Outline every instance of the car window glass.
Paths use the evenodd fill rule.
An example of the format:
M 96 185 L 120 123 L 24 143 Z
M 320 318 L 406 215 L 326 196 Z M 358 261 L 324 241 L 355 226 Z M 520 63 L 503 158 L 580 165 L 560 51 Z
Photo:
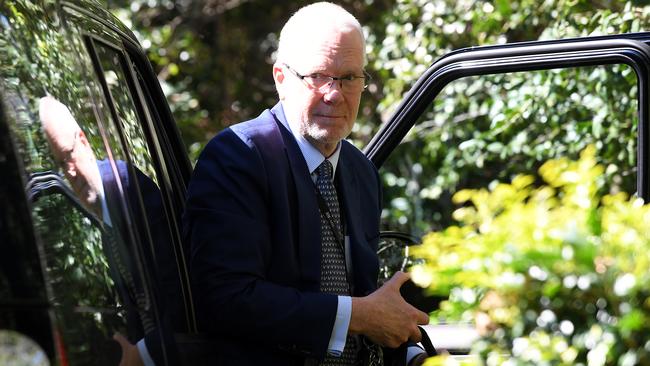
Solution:
M 107 113 L 101 99 L 97 82 L 88 72 L 90 63 L 86 55 L 73 47 L 79 39 L 65 37 L 55 13 L 43 14 L 19 0 L 10 7 L 0 4 L 0 11 L 9 21 L 2 22 L 3 40 L 13 47 L 0 48 L 0 64 L 12 67 L 0 67 L 0 81 L 2 88 L 2 101 L 24 172 L 22 177 L 31 200 L 32 217 L 41 248 L 46 280 L 49 287 L 48 299 L 52 305 L 53 321 L 70 364 L 119 364 L 120 348 L 111 338 L 118 330 L 135 343 L 155 324 L 147 315 L 148 302 L 147 294 L 129 236 L 127 225 L 129 219 L 119 177 L 120 165 L 117 161 L 122 155 L 105 125 Z M 53 128 L 49 133 L 44 120 Z M 39 52 L 35 52 L 31 45 L 37 45 Z
M 146 71 L 140 70 L 135 62 L 131 62 L 130 64 L 140 90 L 136 90 L 135 84 L 131 87 L 132 95 L 141 95 L 143 107 L 142 119 L 151 119 L 151 129 L 157 132 L 154 136 L 157 142 L 160 159 L 160 169 L 169 175 L 165 182 L 170 196 L 171 205 L 173 209 L 171 214 L 178 225 L 182 220 L 181 215 L 184 210 L 185 198 L 185 184 L 180 175 L 179 166 L 187 155 L 179 156 L 175 155 L 171 145 L 167 130 L 162 127 L 161 111 L 155 107 L 160 104 L 154 101 L 151 91 L 145 81 L 143 76 Z M 177 239 L 175 243 L 171 243 L 172 247 L 166 249 L 167 256 L 175 258 L 177 273 L 164 269 L 166 265 L 162 264 L 162 275 L 161 284 L 166 294 L 169 311 L 173 316 L 174 327 L 177 332 L 196 331 L 196 325 L 189 282 L 189 274 L 187 263 L 189 257 L 188 248 L 182 244 L 180 229 L 171 225 L 169 229 L 175 231 Z M 155 146 L 152 141 L 148 146 Z
M 152 155 L 151 138 L 148 139 L 142 125 L 147 123 L 146 111 L 142 107 L 126 56 L 120 50 L 102 42 L 94 41 L 93 45 L 98 58 L 103 76 L 115 109 L 116 123 L 120 126 L 126 147 L 134 167 L 132 183 L 139 192 L 142 199 L 142 207 L 131 198 L 133 217 L 139 228 L 149 227 L 154 229 L 148 233 L 140 229 L 136 229 L 142 238 L 150 234 L 150 245 L 143 248 L 144 257 L 162 295 L 158 300 L 165 306 L 161 308 L 176 330 L 184 329 L 184 306 L 181 287 L 181 278 L 179 261 L 182 254 L 174 250 L 169 218 L 164 204 L 158 176 Z
M 126 141 L 128 150 L 131 152 L 131 158 L 134 165 L 157 184 L 157 179 L 150 152 L 147 146 L 146 139 L 137 116 L 135 106 L 128 88 L 126 76 L 122 68 L 121 61 L 123 58 L 119 52 L 112 49 L 107 45 L 100 42 L 94 42 L 97 55 L 101 64 L 104 78 L 109 88 L 115 110 Z
M 28 204 L 25 198 L 25 189 L 13 145 L 7 126 L 3 105 L 0 101 L 0 170 L 2 174 L 0 181 L 0 249 L 0 307 L 0 331 L 13 331 L 29 337 L 39 344 L 50 356 L 54 354 L 47 293 L 40 262 L 39 254 L 31 224 L 32 222 Z
M 596 147 L 598 160 L 607 168 L 604 177 L 606 189 L 611 192 L 623 191 L 633 195 L 636 191 L 637 82 L 632 68 L 625 65 L 604 66 L 536 71 L 462 78 L 446 86 L 383 165 L 384 200 L 383 223 L 385 228 L 419 235 L 446 227 L 453 222 L 451 215 L 456 207 L 450 197 L 462 188 L 486 188 L 495 182 L 508 182 L 517 174 L 535 174 L 542 163 L 549 159 L 564 156 L 575 159 L 581 150 L 591 143 Z
M 64 142 L 59 145 L 47 142 L 45 138 L 39 137 L 30 150 L 36 155 L 49 152 L 50 156 L 39 166 L 33 163 L 28 178 L 29 197 L 33 199 L 32 212 L 35 228 L 41 240 L 47 281 L 51 289 L 50 301 L 55 304 L 54 311 L 63 338 L 68 349 L 68 357 L 81 363 L 92 363 L 96 352 L 104 352 L 112 363 L 119 357 L 119 351 L 115 349 L 111 338 L 112 332 L 119 331 L 137 340 L 143 333 L 144 322 L 128 314 L 146 306 L 141 294 L 142 285 L 133 264 L 133 255 L 126 243 L 126 239 L 116 226 L 119 221 L 121 196 L 117 193 L 115 175 L 110 167 L 110 159 L 99 159 L 108 155 L 94 136 L 82 132 L 85 126 L 87 131 L 94 130 L 85 123 L 80 123 L 76 132 L 59 136 Z M 42 112 L 45 103 L 41 100 L 31 115 L 53 117 L 52 125 L 57 126 L 59 116 L 56 111 Z M 64 105 L 53 98 L 47 97 L 64 111 L 70 111 Z M 21 122 L 36 126 L 41 124 L 39 116 L 36 121 L 27 120 Z

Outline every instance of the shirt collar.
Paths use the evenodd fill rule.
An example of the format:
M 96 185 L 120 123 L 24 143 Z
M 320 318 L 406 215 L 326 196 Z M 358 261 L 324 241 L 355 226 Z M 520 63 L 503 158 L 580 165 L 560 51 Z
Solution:
M 285 120 L 279 119 L 282 124 L 291 132 L 295 139 L 307 164 L 310 174 L 314 174 L 315 171 L 326 158 L 303 136 L 299 132 L 299 122 L 290 120 L 285 114 Z M 333 174 L 332 178 L 334 178 L 340 155 L 341 146 L 341 142 L 339 142 L 333 154 L 328 159 L 332 165 L 333 169 Z

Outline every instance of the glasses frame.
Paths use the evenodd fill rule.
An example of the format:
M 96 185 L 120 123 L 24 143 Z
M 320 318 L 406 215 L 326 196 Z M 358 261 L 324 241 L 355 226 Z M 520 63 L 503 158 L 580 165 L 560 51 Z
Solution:
M 299 73 L 287 64 L 283 62 L 283 66 L 307 85 L 308 87 L 313 88 L 321 92 L 328 92 L 331 88 L 335 81 L 339 81 L 339 87 L 343 93 L 347 91 L 343 87 L 343 81 L 346 80 L 363 79 L 364 83 L 362 89 L 359 91 L 362 92 L 368 87 L 369 83 L 372 79 L 370 75 L 364 70 L 362 70 L 364 76 L 349 75 L 340 77 L 332 76 L 326 74 L 318 73 L 314 73 L 306 75 L 303 75 Z M 316 75 L 330 79 L 330 81 L 320 87 L 313 85 L 308 81 L 305 80 L 305 78 L 312 78 L 316 76 Z M 346 92 L 352 92 L 351 90 Z

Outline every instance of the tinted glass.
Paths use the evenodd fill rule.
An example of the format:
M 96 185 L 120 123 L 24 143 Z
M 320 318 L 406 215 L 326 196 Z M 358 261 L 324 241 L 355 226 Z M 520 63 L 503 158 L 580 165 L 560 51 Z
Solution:
M 54 8 L 44 12 L 29 2 L 0 3 L 0 23 L 3 32 L 0 41 L 0 77 L 3 104 L 20 163 L 25 169 L 21 176 L 31 200 L 31 218 L 34 224 L 42 256 L 37 260 L 44 265 L 44 276 L 48 285 L 47 299 L 51 305 L 52 320 L 69 364 L 114 365 L 119 364 L 120 348 L 112 339 L 114 332 L 122 332 L 134 343 L 155 327 L 155 321 L 149 313 L 150 302 L 133 236 L 128 229 L 131 218 L 120 175 L 122 154 L 119 144 L 107 123 L 109 114 L 102 98 L 102 89 L 92 73 L 92 63 L 84 51 L 82 38 L 64 33 Z
M 32 222 L 25 194 L 25 190 L 14 150 L 14 146 L 7 129 L 7 118 L 0 102 L 0 170 L 2 178 L 0 182 L 0 249 L 0 318 L 0 333 L 5 332 L 8 347 L 19 346 L 19 343 L 11 343 L 12 339 L 18 342 L 20 334 L 32 338 L 53 358 L 54 352 L 48 307 L 47 295 L 35 239 L 32 229 Z M 0 361 L 0 364 L 6 364 L 12 358 L 8 357 L 5 362 Z M 0 351 L 0 355 L 8 353 L 4 351 Z
M 161 159 L 155 163 L 153 157 L 153 137 L 150 130 L 147 135 L 143 126 L 148 123 L 149 111 L 143 104 L 138 87 L 135 82 L 130 64 L 125 54 L 117 48 L 102 42 L 92 41 L 101 67 L 101 72 L 115 107 L 115 121 L 119 125 L 126 148 L 134 166 L 131 183 L 133 189 L 138 191 L 142 201 L 130 200 L 131 207 L 135 222 L 139 223 L 137 233 L 141 238 L 143 256 L 147 267 L 161 294 L 158 299 L 161 311 L 174 326 L 175 330 L 184 330 L 186 321 L 184 317 L 185 312 L 181 287 L 180 258 L 182 254 L 174 249 L 170 221 L 167 214 L 171 210 L 164 203 L 156 167 L 162 170 Z M 148 232 L 144 230 L 147 226 L 155 229 Z M 136 194 L 129 194 L 130 198 L 135 198 Z

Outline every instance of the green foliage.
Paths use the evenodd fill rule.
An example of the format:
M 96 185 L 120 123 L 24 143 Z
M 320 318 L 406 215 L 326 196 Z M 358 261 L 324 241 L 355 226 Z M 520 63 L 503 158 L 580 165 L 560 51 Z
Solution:
M 515 174 L 535 172 L 545 160 L 566 156 L 573 158 L 590 143 L 598 149 L 598 161 L 605 166 L 606 190 L 635 192 L 637 83 L 633 69 L 624 65 L 604 66 L 492 75 L 459 79 L 450 84 L 440 93 L 382 168 L 385 189 L 384 220 L 388 228 L 418 234 L 441 229 L 454 222 L 450 214 L 455 206 L 451 200 L 453 193 L 465 188 L 485 187 L 498 180 L 510 180 Z M 378 108 L 383 116 L 390 115 L 405 93 L 431 62 L 452 50 L 469 46 L 544 39 L 555 39 L 591 35 L 620 33 L 645 30 L 650 24 L 650 6 L 637 7 L 625 2 L 559 1 L 532 2 L 440 1 L 434 3 L 414 0 L 401 0 L 388 17 L 385 39 L 374 41 L 370 58 L 381 75 L 384 96 Z
M 597 147 L 599 162 L 606 166 L 606 188 L 612 192 L 623 191 L 630 193 L 635 192 L 636 150 L 636 82 L 634 74 L 628 66 L 616 65 L 590 68 L 530 72 L 462 79 L 450 84 L 421 117 L 402 143 L 382 167 L 385 190 L 385 220 L 393 229 L 421 233 L 446 227 L 454 221 L 450 214 L 456 205 L 450 200 L 454 192 L 467 188 L 485 187 L 498 180 L 508 180 L 516 174 L 532 173 L 546 160 L 563 156 L 574 157 L 590 143 Z
M 272 76 L 273 55 L 275 51 L 280 30 L 291 14 L 301 7 L 314 1 L 308 0 L 277 2 L 262 0 L 236 1 L 223 1 L 107 0 L 112 12 L 125 22 L 134 32 L 147 52 L 170 103 L 171 107 L 192 161 L 196 160 L 203 146 L 220 130 L 232 124 L 255 117 L 264 109 L 272 106 L 278 101 Z M 383 15 L 390 11 L 395 0 L 346 0 L 338 2 L 356 15 L 372 34 L 382 34 L 384 30 Z M 355 136 L 359 136 L 360 145 L 368 141 L 380 120 L 375 109 L 380 97 L 377 93 L 366 93 L 360 115 L 363 121 L 373 121 L 370 129 L 361 124 L 356 128 Z M 375 85 L 372 90 L 380 90 Z
M 43 248 L 45 260 L 46 276 L 51 289 L 49 300 L 54 305 L 53 312 L 60 326 L 62 339 L 65 340 L 67 357 L 73 362 L 81 364 L 103 364 L 96 359 L 97 352 L 107 352 L 106 340 L 110 339 L 114 330 L 123 331 L 124 313 L 106 311 L 107 306 L 115 306 L 118 298 L 109 273 L 109 265 L 102 249 L 102 237 L 99 229 L 92 226 L 87 218 L 83 217 L 62 195 L 51 195 L 42 198 L 34 204 L 34 221 L 39 234 L 46 236 Z
M 650 303 L 646 300 L 650 294 L 648 266 L 650 262 L 650 229 L 646 223 L 650 216 L 650 207 L 637 198 L 629 198 L 623 193 L 602 196 L 601 192 L 604 167 L 596 163 L 594 146 L 582 151 L 580 160 L 556 159 L 543 164 L 539 172 L 546 184 L 536 187 L 532 175 L 519 175 L 508 184 L 500 183 L 489 189 L 462 190 L 454 195 L 454 201 L 464 205 L 453 213 L 459 223 L 442 231 L 428 234 L 422 246 L 414 250 L 426 262 L 412 268 L 412 279 L 432 292 L 450 296 L 432 316 L 436 319 L 474 322 L 483 337 L 471 349 L 477 358 L 466 363 L 525 365 L 553 364 L 560 365 L 613 365 L 650 364 L 650 354 L 646 346 L 650 338 Z M 429 361 L 428 365 L 445 364 L 444 358 Z
M 34 148 L 45 144 L 38 115 L 38 99 L 49 94 L 66 104 L 79 121 L 94 120 L 94 113 L 79 96 L 88 96 L 90 91 L 80 74 L 80 60 L 68 57 L 67 53 L 59 51 L 66 49 L 74 55 L 81 46 L 77 38 L 67 36 L 59 31 L 61 24 L 54 1 L 46 0 L 35 3 L 31 1 L 21 0 L 0 3 L 0 87 L 5 92 L 3 96 L 12 107 L 8 109 L 14 112 L 17 123 L 10 125 L 16 134 L 25 138 L 18 146 L 30 160 L 23 162 L 29 171 L 40 171 L 49 169 L 52 165 L 48 151 Z M 84 126 L 85 134 L 93 136 L 98 134 L 97 129 L 90 126 Z M 101 149 L 102 144 L 90 139 L 94 149 Z
M 546 39 L 555 39 L 590 35 L 623 33 L 640 31 L 647 28 L 650 8 L 637 6 L 621 1 L 559 0 L 537 1 L 533 0 L 503 1 L 464 1 L 442 0 L 433 2 L 425 0 L 398 0 L 392 11 L 385 16 L 386 34 L 384 38 L 371 37 L 370 60 L 374 61 L 373 69 L 378 70 L 384 83 L 384 96 L 380 108 L 390 110 L 401 101 L 402 96 L 427 67 L 435 60 L 453 50 L 466 47 Z

